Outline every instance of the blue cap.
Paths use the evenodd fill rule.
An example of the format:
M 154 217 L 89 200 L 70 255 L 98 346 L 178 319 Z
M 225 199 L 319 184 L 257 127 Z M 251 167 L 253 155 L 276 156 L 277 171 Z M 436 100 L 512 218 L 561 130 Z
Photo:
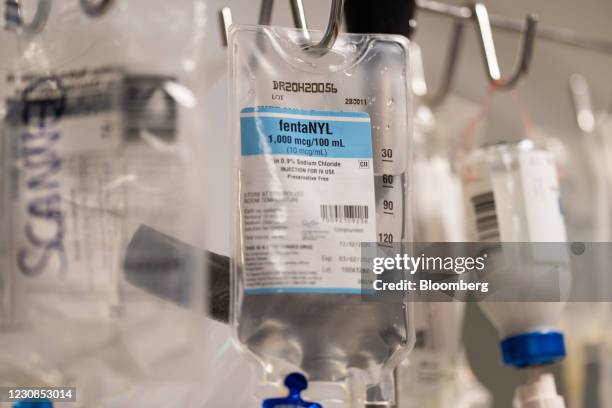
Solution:
M 305 408 L 323 408 L 320 404 L 302 400 L 300 393 L 308 386 L 307 380 L 301 373 L 291 373 L 285 379 L 284 384 L 289 390 L 289 395 L 284 398 L 279 398 L 267 399 L 263 401 L 262 408 L 286 407 Z
M 500 343 L 504 364 L 519 368 L 537 365 L 549 364 L 561 359 L 566 356 L 563 334 L 559 332 L 550 331 L 544 332 L 533 332 L 525 333 L 505 338 Z
M 51 401 L 47 400 L 23 400 L 16 402 L 13 406 L 13 408 L 53 408 L 53 405 Z

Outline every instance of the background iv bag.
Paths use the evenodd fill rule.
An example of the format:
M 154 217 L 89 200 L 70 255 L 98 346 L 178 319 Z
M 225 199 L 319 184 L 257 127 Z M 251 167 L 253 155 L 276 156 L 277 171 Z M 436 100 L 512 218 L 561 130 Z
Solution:
M 200 46 L 205 37 L 201 13 L 206 2 L 186 0 L 179 5 L 139 0 L 112 4 L 96 19 L 83 13 L 78 2 L 54 2 L 49 19 L 40 32 L 24 35 L 3 31 L 2 44 L 15 49 L 3 71 L 2 95 L 9 109 L 2 125 L 2 199 L 8 227 L 1 230 L 8 243 L 8 268 L 2 268 L 1 304 L 5 306 L 0 325 L 0 374 L 3 384 L 26 386 L 75 384 L 79 390 L 79 402 L 87 406 L 97 406 L 120 390 L 127 391 L 154 367 L 158 380 L 163 368 L 192 345 L 184 339 L 195 339 L 201 320 L 191 311 L 178 311 L 159 299 L 144 294 L 123 280 L 124 254 L 132 236 L 143 222 L 200 248 L 202 202 L 198 202 L 200 190 L 184 188 L 201 179 L 198 141 L 201 137 L 201 115 L 196 106 L 201 91 Z M 186 291 L 202 304 L 202 272 L 197 257 L 162 259 L 154 267 L 183 268 L 190 281 Z M 26 244 L 43 250 L 31 253 L 26 266 L 40 266 L 38 273 L 23 273 L 20 262 Z M 169 9 L 179 25 L 160 29 L 159 19 L 167 17 Z M 45 249 L 52 249 L 47 263 L 43 262 Z M 152 39 L 151 27 L 164 34 Z M 202 373 L 193 371 L 189 374 L 202 380 Z M 156 53 L 151 52 L 150 41 L 154 41 Z M 64 227 L 63 234 L 57 232 L 56 226 Z M 133 15 L 141 16 L 134 25 Z M 175 339 L 170 333 L 183 333 Z M 58 256 L 63 245 L 65 256 Z
M 416 340 L 415 347 L 408 357 L 397 369 L 398 408 L 417 407 L 487 407 L 490 403 L 489 393 L 478 381 L 473 374 L 466 357 L 462 337 L 465 313 L 465 303 L 457 301 L 439 302 L 422 301 L 413 303 Z M 415 117 L 415 151 L 413 169 L 415 210 L 414 239 L 416 243 L 463 242 L 467 241 L 465 212 L 460 178 L 452 167 L 450 151 L 453 143 L 457 143 L 458 135 L 456 129 L 465 127 L 465 123 L 479 110 L 477 105 L 462 98 L 451 96 L 445 101 L 444 105 L 435 111 L 418 99 Z M 413 68 L 413 90 L 416 95 L 424 95 L 425 78 L 416 78 L 423 73 L 420 49 L 416 43 L 411 43 L 411 52 Z
M 557 329 L 564 304 L 562 300 L 567 298 L 571 279 L 567 254 L 560 244 L 554 247 L 554 252 L 539 250 L 537 246 L 531 247 L 525 243 L 540 242 L 566 242 L 565 227 L 559 204 L 559 186 L 554 159 L 550 153 L 535 146 L 531 140 L 524 140 L 517 143 L 506 143 L 478 149 L 472 152 L 463 164 L 462 175 L 474 240 L 483 242 L 500 243 L 497 250 L 489 254 L 489 263 L 500 257 L 509 257 L 506 263 L 511 268 L 501 271 L 496 271 L 497 279 L 525 279 L 520 283 L 526 287 L 534 284 L 538 271 L 548 270 L 552 266 L 558 266 L 558 281 L 550 283 L 543 291 L 559 300 L 546 302 L 521 301 L 511 302 L 482 301 L 479 305 L 497 329 L 502 339 L 501 345 L 504 362 L 509 365 L 520 367 L 553 362 L 565 355 L 563 336 Z M 521 252 L 521 256 L 517 256 L 522 247 L 518 243 L 524 243 L 529 253 Z M 523 268 L 534 273 L 523 274 Z

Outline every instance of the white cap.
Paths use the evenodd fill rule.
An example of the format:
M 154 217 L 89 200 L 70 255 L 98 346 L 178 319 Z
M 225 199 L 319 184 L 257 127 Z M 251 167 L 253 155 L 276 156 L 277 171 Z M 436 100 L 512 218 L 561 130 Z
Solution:
M 515 392 L 514 401 L 514 408 L 565 408 L 565 405 L 563 397 L 557 394 L 556 386 L 553 374 L 546 373 L 541 375 L 536 379 L 525 385 L 518 387 Z

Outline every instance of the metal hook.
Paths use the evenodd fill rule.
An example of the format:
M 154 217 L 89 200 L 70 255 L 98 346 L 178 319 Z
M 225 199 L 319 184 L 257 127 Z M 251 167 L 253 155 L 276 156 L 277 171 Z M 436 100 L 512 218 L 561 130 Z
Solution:
M 260 13 L 258 21 L 259 26 L 260 25 L 270 25 L 271 21 L 272 13 L 274 2 L 274 0 L 262 0 L 262 2 L 260 8 Z
M 410 45 L 410 57 L 409 62 L 411 74 L 411 80 L 410 82 L 413 94 L 419 97 L 424 97 L 427 93 L 427 85 L 424 70 L 422 54 L 420 46 L 417 43 L 413 42 Z
M 6 29 L 14 31 L 21 31 L 25 33 L 32 34 L 41 31 L 43 27 L 44 27 L 49 16 L 52 3 L 52 0 L 38 0 L 38 5 L 34 17 L 30 23 L 25 23 L 23 19 L 22 6 L 22 0 L 6 0 L 5 5 L 5 17 Z
M 339 33 L 342 20 L 343 0 L 332 0 L 330 15 L 327 28 L 322 38 L 318 43 L 306 45 L 305 50 L 319 56 L 325 55 L 333 46 Z M 295 26 L 302 30 L 305 40 L 310 43 L 310 36 L 308 32 L 307 22 L 303 5 L 302 0 L 290 0 L 291 8 Z M 274 0 L 262 0 L 258 24 L 263 25 L 269 25 L 271 21 L 272 12 Z M 231 11 L 228 7 L 224 7 L 220 13 L 222 24 L 224 31 L 225 43 L 227 46 L 227 37 L 229 26 L 232 24 Z
M 465 23 L 460 20 L 456 20 L 451 30 L 450 39 L 450 43 L 444 67 L 443 75 L 436 91 L 428 95 L 426 100 L 429 107 L 434 108 L 440 105 L 444 101 L 451 89 L 453 79 L 456 71 L 460 48 L 463 38 Z
M 80 0 L 81 7 L 88 16 L 93 18 L 98 17 L 105 13 L 109 8 L 114 0 Z
M 522 45 L 517 66 L 515 68 L 513 73 L 506 78 L 502 78 L 501 75 L 497 58 L 488 12 L 484 4 L 477 2 L 471 5 L 472 16 L 476 21 L 480 40 L 483 59 L 487 69 L 487 74 L 492 85 L 500 89 L 511 89 L 524 74 L 528 71 L 532 56 L 535 38 L 537 22 L 537 18 L 533 15 L 526 16 L 525 26 L 523 34 Z
M 305 30 L 307 36 L 307 25 L 305 13 L 303 4 L 302 0 L 292 0 L 290 4 L 295 27 Z M 274 4 L 274 0 L 262 0 L 258 22 L 259 25 L 270 25 L 271 23 L 272 13 Z
M 332 0 L 332 3 L 327 28 L 321 40 L 317 44 L 309 45 L 304 49 L 318 56 L 324 56 L 333 46 L 339 33 L 342 20 L 343 0 Z M 302 27 L 305 31 L 308 27 Z M 291 0 L 295 2 L 299 0 Z M 305 16 L 303 20 L 305 22 Z
M 305 47 L 306 50 L 318 56 L 323 56 L 332 48 L 339 33 L 342 19 L 343 4 L 343 0 L 332 0 L 332 3 L 327 28 L 321 40 L 315 44 L 310 44 Z M 308 30 L 307 21 L 302 0 L 290 0 L 290 4 L 295 27 L 302 30 L 305 39 L 309 43 L 310 37 Z M 273 5 L 273 0 L 263 0 L 260 11 L 259 24 L 264 25 L 269 25 L 271 21 L 271 17 Z
M 308 26 L 304 9 L 302 0 L 290 0 L 291 9 L 295 27 L 302 30 L 302 34 L 307 41 L 310 41 L 310 36 L 308 30 Z
M 233 24 L 232 17 L 231 9 L 228 7 L 224 7 L 219 11 L 220 16 L 220 20 L 222 32 L 222 37 L 224 46 L 226 47 L 228 46 L 229 30 L 230 26 Z
M 233 23 L 232 13 L 230 7 L 224 7 L 219 11 L 220 17 L 221 27 L 222 33 L 223 43 L 226 48 L 228 45 L 229 31 L 230 27 Z M 270 25 L 271 21 L 274 0 L 262 0 L 258 22 L 259 25 Z
M 220 17 L 223 40 L 225 46 L 228 46 L 229 29 L 233 22 L 231 9 L 228 7 L 223 7 L 220 11 Z M 271 22 L 274 0 L 262 0 L 259 13 L 258 25 L 270 25 Z M 305 22 L 305 16 L 303 10 L 303 6 L 300 1 L 299 11 L 293 10 L 294 21 L 296 21 L 296 27 L 297 25 L 298 18 L 304 18 L 304 24 Z M 297 13 L 301 13 L 301 16 Z
M 577 123 L 579 127 L 583 132 L 588 133 L 592 132 L 595 127 L 595 117 L 592 106 L 588 84 L 584 76 L 577 74 L 573 74 L 570 78 L 569 84 L 570 90 L 575 110 Z

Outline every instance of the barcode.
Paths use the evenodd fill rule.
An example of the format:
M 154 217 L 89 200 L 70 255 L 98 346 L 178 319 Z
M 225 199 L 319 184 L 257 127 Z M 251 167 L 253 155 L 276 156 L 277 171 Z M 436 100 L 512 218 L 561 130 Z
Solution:
M 474 208 L 476 223 L 476 231 L 478 235 L 479 241 L 499 242 L 500 240 L 499 225 L 496 210 L 496 206 L 493 192 L 486 192 L 472 197 L 472 201 Z
M 368 220 L 369 216 L 369 210 L 367 205 L 320 205 L 320 211 L 322 220 L 326 222 L 343 222 L 347 221 L 358 222 L 364 222 Z

